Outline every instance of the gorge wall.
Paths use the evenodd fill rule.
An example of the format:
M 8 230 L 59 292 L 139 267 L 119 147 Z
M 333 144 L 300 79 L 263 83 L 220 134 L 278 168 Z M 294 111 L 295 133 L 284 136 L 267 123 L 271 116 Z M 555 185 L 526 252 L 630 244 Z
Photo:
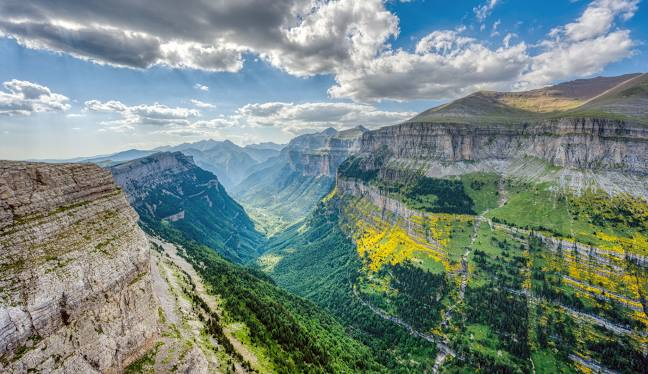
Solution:
M 337 171 L 338 166 L 349 156 L 356 153 L 360 150 L 360 141 L 361 137 L 367 130 L 362 127 L 355 128 L 338 132 L 331 128 L 317 134 L 310 134 L 298 137 L 292 140 L 288 146 L 283 151 L 287 156 L 291 167 L 305 176 L 321 176 L 334 177 Z
M 47 164 L 0 161 L 0 371 L 20 373 L 35 371 L 50 372 L 118 372 L 152 346 L 157 335 L 157 304 L 151 289 L 149 243 L 137 224 L 138 217 L 112 179 L 110 172 L 90 164 Z
M 525 156 L 536 157 L 558 166 L 575 168 L 598 169 L 612 169 L 640 174 L 648 174 L 648 127 L 616 120 L 584 118 L 563 118 L 516 125 L 493 125 L 413 122 L 383 128 L 363 134 L 360 147 L 362 152 L 374 152 L 384 146 L 388 148 L 395 158 L 419 160 L 423 159 L 443 162 L 497 160 L 517 158 Z

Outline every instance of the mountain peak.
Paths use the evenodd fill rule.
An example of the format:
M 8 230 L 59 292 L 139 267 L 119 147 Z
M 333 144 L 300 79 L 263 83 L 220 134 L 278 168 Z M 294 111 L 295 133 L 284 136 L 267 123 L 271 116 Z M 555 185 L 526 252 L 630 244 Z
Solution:
M 333 136 L 337 134 L 338 132 L 337 130 L 331 127 L 329 127 L 322 131 L 321 134 L 328 136 Z
M 540 120 L 565 115 L 588 116 L 594 113 L 598 116 L 616 116 L 620 114 L 632 119 L 646 122 L 648 113 L 648 98 L 644 98 L 648 79 L 646 74 L 635 73 L 612 77 L 599 77 L 569 81 L 538 89 L 516 92 L 478 91 L 448 103 L 427 110 L 414 117 L 410 122 L 510 123 Z

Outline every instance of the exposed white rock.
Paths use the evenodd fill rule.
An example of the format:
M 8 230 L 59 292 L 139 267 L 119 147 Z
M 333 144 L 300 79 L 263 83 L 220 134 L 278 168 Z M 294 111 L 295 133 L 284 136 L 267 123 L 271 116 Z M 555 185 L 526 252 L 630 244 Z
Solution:
M 32 370 L 44 372 L 71 373 L 118 372 L 152 346 L 157 334 L 157 303 L 151 289 L 149 243 L 137 223 L 137 216 L 113 181 L 109 172 L 90 164 L 46 164 L 0 161 L 0 372 L 24 373 Z

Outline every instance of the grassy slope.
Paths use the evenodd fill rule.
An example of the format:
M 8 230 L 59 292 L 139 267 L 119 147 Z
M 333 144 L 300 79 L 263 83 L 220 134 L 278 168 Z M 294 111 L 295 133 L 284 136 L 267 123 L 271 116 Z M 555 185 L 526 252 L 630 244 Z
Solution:
M 320 206 L 304 224 L 295 225 L 285 232 L 271 239 L 269 243 L 269 250 L 259 260 L 260 267 L 271 276 L 281 286 L 300 295 L 307 297 L 336 315 L 353 332 L 354 336 L 372 349 L 377 361 L 389 368 L 391 372 L 418 372 L 433 365 L 435 346 L 429 343 L 411 336 L 403 329 L 376 316 L 353 295 L 351 285 L 361 273 L 361 263 L 351 242 L 340 229 L 334 200 Z
M 576 368 L 567 355 L 574 352 L 589 355 L 605 366 L 615 369 L 640 365 L 645 358 L 630 346 L 637 345 L 636 337 L 627 339 L 582 320 L 576 320 L 563 306 L 604 318 L 618 325 L 641 329 L 641 314 L 605 300 L 597 301 L 587 294 L 587 287 L 570 285 L 561 280 L 565 275 L 637 299 L 637 281 L 645 282 L 646 274 L 628 264 L 619 263 L 621 270 L 630 266 L 625 274 L 617 274 L 613 268 L 599 269 L 604 276 L 596 273 L 597 265 L 583 258 L 561 257 L 548 249 L 530 253 L 522 244 L 529 240 L 482 223 L 477 234 L 469 261 L 470 274 L 464 309 L 467 319 L 447 331 L 455 346 L 466 355 L 463 361 L 451 360 L 447 367 L 450 372 L 462 372 L 478 366 L 484 370 L 529 371 L 531 359 L 536 367 L 571 372 Z M 502 207 L 497 209 L 497 175 L 475 174 L 461 178 L 465 193 L 480 212 L 490 208 L 487 216 L 515 227 L 530 227 L 547 235 L 575 239 L 581 242 L 600 245 L 604 248 L 642 254 L 645 249 L 641 238 L 647 234 L 648 211 L 646 203 L 626 196 L 609 197 L 593 191 L 579 197 L 554 191 L 547 185 L 536 185 L 507 182 L 505 187 L 509 201 Z M 346 243 L 337 226 L 335 215 L 321 207 L 306 225 L 299 225 L 270 241 L 272 250 L 263 257 L 265 270 L 281 285 L 313 299 L 342 316 L 349 312 L 339 309 L 340 300 L 346 300 L 343 289 L 345 274 L 357 274 L 351 278 L 365 299 L 391 313 L 405 319 L 412 318 L 398 301 L 407 284 L 394 283 L 393 265 L 385 265 L 377 272 L 366 272 L 352 244 Z M 408 262 L 442 275 L 443 267 L 424 252 L 415 252 Z M 462 222 L 462 230 L 453 231 L 452 239 L 448 243 L 448 251 L 460 254 L 470 240 Z M 362 210 L 355 213 L 345 209 L 345 219 L 353 221 L 369 217 L 373 213 L 361 203 Z M 539 301 L 507 291 L 529 289 L 537 297 L 546 297 L 549 301 Z M 536 279 L 537 274 L 545 274 L 558 282 L 543 284 Z M 432 310 L 422 311 L 429 321 L 434 321 Z M 623 246 L 624 240 L 635 240 L 635 247 Z M 407 202 L 408 197 L 401 193 L 391 195 Z M 440 304 L 448 304 L 447 298 L 441 297 Z M 617 353 L 607 357 L 603 352 Z

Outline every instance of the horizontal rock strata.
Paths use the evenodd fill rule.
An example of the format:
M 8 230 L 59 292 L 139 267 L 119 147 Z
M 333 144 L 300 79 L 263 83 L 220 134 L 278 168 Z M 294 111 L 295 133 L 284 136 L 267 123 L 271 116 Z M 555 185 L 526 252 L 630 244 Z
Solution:
M 24 373 L 33 371 L 69 373 L 118 372 L 152 345 L 157 335 L 157 304 L 151 289 L 149 243 L 137 224 L 137 216 L 113 181 L 110 173 L 94 165 L 86 164 L 47 164 L 0 161 L 0 372 Z

